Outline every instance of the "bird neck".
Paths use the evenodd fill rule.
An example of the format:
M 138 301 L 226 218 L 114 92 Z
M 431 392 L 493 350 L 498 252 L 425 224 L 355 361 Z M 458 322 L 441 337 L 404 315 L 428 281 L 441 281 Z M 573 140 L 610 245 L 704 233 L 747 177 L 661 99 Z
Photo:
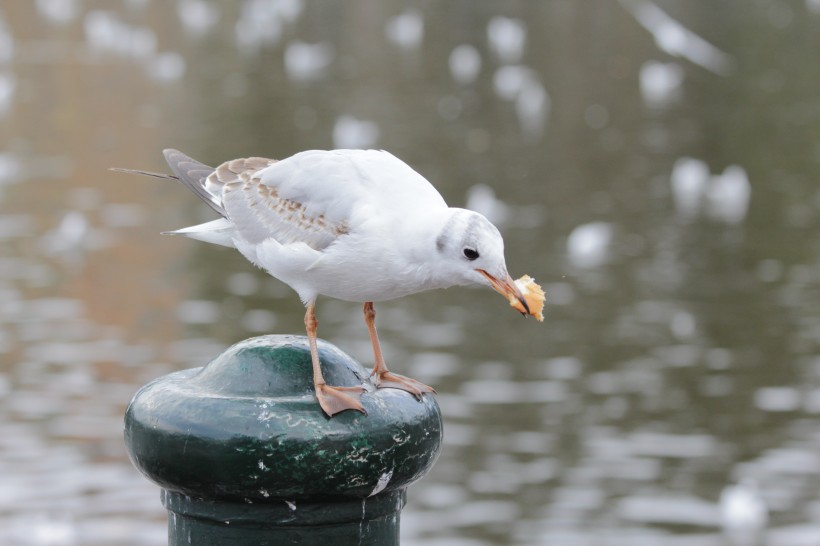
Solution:
M 444 288 L 452 286 L 466 284 L 460 277 L 457 270 L 451 267 L 451 262 L 448 258 L 448 254 L 452 251 L 452 242 L 448 237 L 448 226 L 452 226 L 454 215 L 458 214 L 458 209 L 448 209 L 427 211 L 422 215 L 413 218 L 413 225 L 411 229 L 415 236 L 403 238 L 407 243 L 408 273 L 419 285 L 423 285 L 425 289 Z

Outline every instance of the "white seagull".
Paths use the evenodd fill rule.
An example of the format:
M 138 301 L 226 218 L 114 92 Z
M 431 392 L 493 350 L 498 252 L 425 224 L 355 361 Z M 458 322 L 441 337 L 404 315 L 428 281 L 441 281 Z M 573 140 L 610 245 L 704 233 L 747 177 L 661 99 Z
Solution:
M 351 409 L 366 413 L 359 399 L 365 388 L 328 386 L 322 376 L 317 347 L 316 298 L 321 295 L 364 304 L 364 315 L 375 357 L 372 381 L 377 388 L 398 388 L 409 392 L 418 398 L 435 390 L 415 380 L 388 371 L 383 358 L 375 326 L 374 302 L 388 300 L 427 290 L 460 285 L 485 285 L 495 289 L 522 310 L 531 311 L 521 290 L 507 273 L 503 241 L 498 229 L 480 213 L 449 207 L 430 182 L 387 151 L 364 150 L 304 151 L 281 161 L 256 157 L 231 160 L 214 169 L 170 148 L 163 153 L 175 176 L 124 169 L 118 171 L 179 180 L 222 217 L 217 220 L 169 232 L 237 249 L 245 258 L 295 290 L 306 306 L 305 323 L 312 361 L 315 392 L 322 410 L 330 416 Z

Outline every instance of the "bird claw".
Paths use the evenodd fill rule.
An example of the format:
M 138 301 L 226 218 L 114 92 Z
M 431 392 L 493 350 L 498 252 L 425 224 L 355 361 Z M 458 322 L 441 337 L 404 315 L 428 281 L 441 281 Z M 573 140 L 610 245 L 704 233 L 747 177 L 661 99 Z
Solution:
M 410 393 L 420 401 L 425 393 L 435 394 L 437 392 L 432 388 L 414 379 L 387 371 L 383 372 L 372 372 L 373 384 L 378 388 L 391 388 L 403 390 Z
M 336 414 L 346 410 L 355 410 L 367 415 L 367 412 L 362 405 L 360 401 L 360 396 L 366 391 L 363 386 L 346 387 L 330 386 L 325 384 L 315 385 L 316 396 L 322 409 L 328 416 L 332 417 Z

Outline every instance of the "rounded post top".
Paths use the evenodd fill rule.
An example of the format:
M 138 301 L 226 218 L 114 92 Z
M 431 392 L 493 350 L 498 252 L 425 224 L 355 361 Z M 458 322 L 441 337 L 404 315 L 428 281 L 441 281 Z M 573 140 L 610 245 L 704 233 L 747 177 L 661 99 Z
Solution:
M 311 362 L 307 339 L 300 336 L 262 336 L 235 344 L 204 367 L 176 372 L 156 379 L 136 393 L 125 415 L 125 444 L 133 463 L 145 475 L 165 489 L 198 498 L 245 502 L 366 498 L 382 492 L 399 490 L 424 476 L 439 454 L 442 438 L 442 422 L 439 408 L 432 396 L 424 396 L 420 402 L 407 392 L 393 389 L 374 389 L 367 380 L 369 374 L 360 364 L 334 346 L 320 339 L 319 352 L 324 377 L 330 385 L 352 386 L 364 383 L 368 390 L 361 398 L 368 415 L 348 410 L 330 419 L 322 412 L 314 395 Z

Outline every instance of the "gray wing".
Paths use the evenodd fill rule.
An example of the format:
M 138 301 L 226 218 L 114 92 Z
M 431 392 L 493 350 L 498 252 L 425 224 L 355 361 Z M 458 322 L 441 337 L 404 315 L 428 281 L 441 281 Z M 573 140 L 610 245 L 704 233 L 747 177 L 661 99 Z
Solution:
M 163 154 L 177 178 L 214 210 L 231 222 L 238 233 L 249 242 L 257 243 L 271 237 L 282 244 L 302 242 L 316 249 L 325 248 L 339 236 L 347 232 L 346 223 L 328 221 L 320 211 L 307 210 L 304 204 L 296 200 L 281 197 L 276 188 L 262 183 L 256 174 L 277 162 L 276 160 L 257 157 L 243 158 L 227 161 L 215 168 L 203 164 L 176 150 L 166 149 Z
M 264 183 L 259 174 L 263 168 L 273 164 L 272 159 L 268 165 L 260 165 L 258 157 L 244 160 L 250 169 L 241 170 L 242 165 L 235 160 L 222 165 L 206 182 L 206 188 L 221 189 L 222 202 L 229 218 L 240 235 L 249 242 L 256 244 L 271 237 L 281 244 L 303 243 L 316 250 L 322 250 L 331 244 L 339 237 L 348 233 L 349 229 L 345 219 L 329 218 L 327 204 L 283 197 L 278 186 Z M 227 165 L 231 168 L 223 170 Z
M 238 232 L 247 241 L 255 244 L 271 237 L 281 244 L 303 243 L 316 250 L 323 250 L 339 239 L 354 232 L 354 218 L 368 218 L 381 211 L 388 217 L 392 215 L 410 217 L 419 212 L 447 205 L 438 192 L 420 175 L 389 153 L 377 151 L 343 150 L 329 151 L 312 150 L 302 152 L 278 162 L 256 158 L 232 161 L 222 165 L 206 180 L 205 187 L 213 193 L 221 192 L 223 205 Z
M 175 175 L 214 210 L 231 222 L 238 235 L 253 245 L 271 237 L 281 244 L 303 243 L 316 250 L 322 250 L 350 231 L 349 220 L 354 203 L 367 201 L 359 169 L 347 156 L 351 153 L 311 151 L 300 154 L 280 163 L 276 160 L 257 157 L 236 159 L 225 162 L 214 169 L 196 161 L 178 151 L 168 149 L 164 154 Z M 273 172 L 268 168 L 275 165 Z
M 227 216 L 219 195 L 209 192 L 205 186 L 205 182 L 210 175 L 215 172 L 215 169 L 197 161 L 177 150 L 171 149 L 165 149 L 163 153 L 166 160 L 171 169 L 179 180 L 217 213 L 224 217 Z

